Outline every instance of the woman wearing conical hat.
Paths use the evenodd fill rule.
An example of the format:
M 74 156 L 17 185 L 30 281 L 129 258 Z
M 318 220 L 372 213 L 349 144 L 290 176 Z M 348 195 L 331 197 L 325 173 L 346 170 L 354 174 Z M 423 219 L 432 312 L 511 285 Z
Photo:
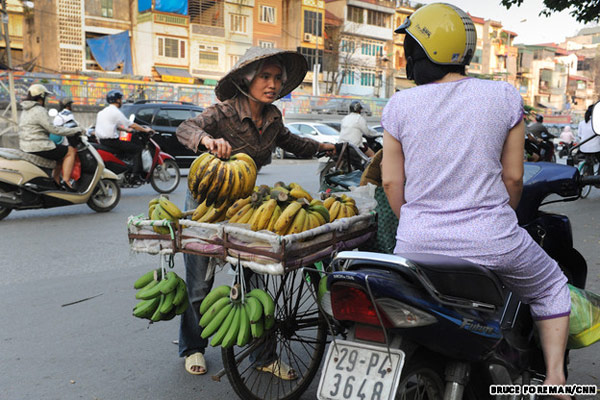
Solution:
M 181 143 L 195 152 L 207 150 L 221 158 L 227 158 L 231 155 L 242 152 L 251 156 L 259 169 L 270 162 L 273 149 L 277 147 L 301 157 L 310 157 L 319 152 L 335 152 L 334 144 L 319 142 L 292 134 L 284 125 L 281 112 L 271 103 L 288 94 L 302 82 L 308 69 L 306 59 L 299 52 L 268 48 L 252 47 L 243 55 L 230 72 L 219 81 L 215 89 L 216 96 L 221 102 L 210 106 L 201 114 L 184 122 L 177 128 L 176 135 Z M 203 355 L 208 342 L 200 337 L 202 329 L 199 325 L 199 305 L 212 287 L 213 279 L 205 280 L 209 257 L 184 254 L 186 270 L 186 280 L 191 307 L 182 315 L 179 342 L 179 355 L 185 358 L 185 369 L 192 374 L 204 374 L 208 369 Z M 297 379 L 296 371 L 278 359 L 274 351 L 267 351 L 255 360 L 257 368 L 285 380 Z M 198 205 L 188 189 L 185 210 L 195 209 Z

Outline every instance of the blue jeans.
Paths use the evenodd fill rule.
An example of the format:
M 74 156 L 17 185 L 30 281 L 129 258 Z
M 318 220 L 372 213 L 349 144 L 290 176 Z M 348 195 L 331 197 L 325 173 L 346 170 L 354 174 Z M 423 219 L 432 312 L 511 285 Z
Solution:
M 184 253 L 184 261 L 186 273 L 186 282 L 189 300 L 189 308 L 181 315 L 179 337 L 179 356 L 184 357 L 199 352 L 204 354 L 209 341 L 201 337 L 202 329 L 199 325 L 200 318 L 199 307 L 202 301 L 212 288 L 214 281 L 214 277 L 208 281 L 205 278 L 209 261 L 209 257 L 188 254 Z M 250 356 L 250 362 L 255 362 L 260 365 L 267 365 L 277 359 L 275 349 L 276 345 L 276 341 L 271 341 L 270 346 L 261 345 L 254 350 Z M 197 208 L 198 204 L 191 194 L 189 190 L 186 190 L 185 211 Z

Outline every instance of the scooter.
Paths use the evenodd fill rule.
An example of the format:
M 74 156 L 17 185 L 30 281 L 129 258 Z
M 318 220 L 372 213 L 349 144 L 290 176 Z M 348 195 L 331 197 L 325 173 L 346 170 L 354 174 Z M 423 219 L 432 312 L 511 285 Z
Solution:
M 124 188 L 134 188 L 146 183 L 150 183 L 154 190 L 160 193 L 171 193 L 176 189 L 181 179 L 181 174 L 178 166 L 173 156 L 161 151 L 160 146 L 152 139 L 153 131 L 149 134 L 138 134 L 134 137 L 129 137 L 130 140 L 137 140 L 141 141 L 144 147 L 142 154 L 143 171 L 140 173 L 132 173 L 133 163 L 133 155 L 126 153 L 122 153 L 111 147 L 98 143 L 93 144 L 102 158 L 107 168 L 114 172 L 118 177 L 120 186 Z
M 0 220 L 9 215 L 12 210 L 39 209 L 86 203 L 95 212 L 107 212 L 115 208 L 120 199 L 120 189 L 117 183 L 118 176 L 106 169 L 102 159 L 98 153 L 88 142 L 86 136 L 72 136 L 69 144 L 76 147 L 81 165 L 81 175 L 74 185 L 75 191 L 71 192 L 57 188 L 52 177 L 52 172 L 56 164 L 55 161 L 47 159 L 12 148 L 0 148 Z

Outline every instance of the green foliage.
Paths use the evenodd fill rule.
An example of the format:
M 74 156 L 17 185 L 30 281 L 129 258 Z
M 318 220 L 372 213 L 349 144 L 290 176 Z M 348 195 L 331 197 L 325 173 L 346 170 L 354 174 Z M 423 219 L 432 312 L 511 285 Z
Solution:
M 600 22 L 600 0 L 544 0 L 544 4 L 545 8 L 540 12 L 540 15 L 548 16 L 554 12 L 559 12 L 565 10 L 570 10 L 570 14 L 579 22 L 585 23 L 590 22 Z M 509 9 L 514 5 L 518 7 L 523 3 L 523 0 L 501 0 L 501 5 L 502 5 Z

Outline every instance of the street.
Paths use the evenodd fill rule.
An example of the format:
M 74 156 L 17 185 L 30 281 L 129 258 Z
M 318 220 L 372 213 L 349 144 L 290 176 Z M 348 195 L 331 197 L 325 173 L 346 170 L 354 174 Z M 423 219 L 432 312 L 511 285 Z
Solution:
M 123 190 L 120 204 L 110 213 L 99 214 L 82 205 L 43 210 L 16 211 L 0 222 L 2 233 L 0 251 L 3 261 L 0 268 L 0 400 L 63 400 L 80 399 L 117 400 L 170 399 L 236 399 L 236 395 L 225 377 L 218 383 L 209 378 L 221 368 L 221 353 L 219 348 L 207 348 L 208 375 L 192 376 L 186 372 L 173 341 L 178 339 L 179 319 L 149 325 L 147 321 L 134 318 L 131 311 L 135 303 L 133 283 L 141 274 L 159 265 L 159 256 L 130 253 L 126 227 L 127 216 L 146 213 L 148 201 L 158 195 L 147 185 L 140 188 Z M 575 246 L 588 262 L 588 289 L 600 294 L 600 189 L 593 188 L 588 199 L 545 206 L 544 210 L 569 215 L 573 229 Z M 258 174 L 258 184 L 272 184 L 277 181 L 297 182 L 312 193 L 318 190 L 317 160 L 275 160 Z M 568 384 L 600 384 L 600 343 L 571 353 Z M 183 206 L 187 179 L 183 176 L 179 187 L 169 198 L 179 206 Z M 316 399 L 318 378 L 301 398 Z M 184 277 L 183 259 L 180 254 L 175 257 L 175 272 Z M 223 271 L 218 273 L 216 283 L 229 282 L 231 278 Z

